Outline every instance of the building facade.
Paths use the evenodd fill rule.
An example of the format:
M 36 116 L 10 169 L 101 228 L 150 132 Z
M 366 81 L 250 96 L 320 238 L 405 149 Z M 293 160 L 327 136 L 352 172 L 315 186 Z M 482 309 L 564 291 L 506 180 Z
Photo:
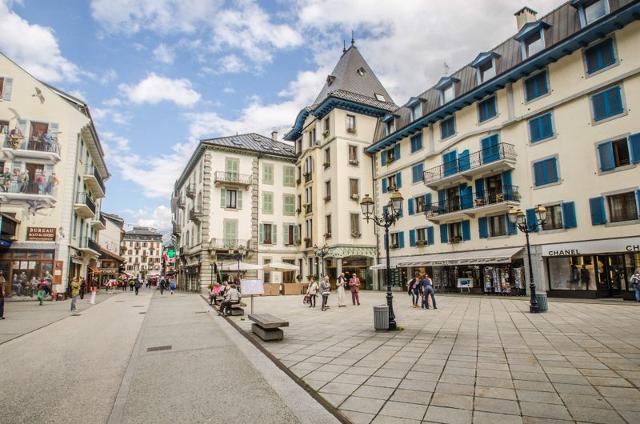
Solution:
M 100 217 L 101 223 L 104 227 L 100 235 L 100 243 L 101 250 L 99 267 L 100 273 L 100 283 L 103 284 L 110 280 L 119 277 L 124 270 L 124 259 L 120 254 L 123 239 L 125 234 L 124 227 L 124 220 L 118 215 L 101 212 Z
M 135 226 L 130 230 L 125 232 L 122 240 L 121 249 L 121 255 L 124 259 L 124 267 L 127 274 L 132 277 L 140 277 L 141 279 L 156 278 L 160 275 L 161 271 L 162 241 L 162 234 L 151 227 Z
M 436 283 L 446 289 L 496 293 L 524 293 L 529 274 L 524 247 L 525 237 L 506 217 L 511 207 L 522 208 L 529 222 L 536 222 L 535 209 L 539 204 L 547 208 L 547 220 L 531 234 L 534 276 L 539 290 L 554 296 L 631 296 L 630 277 L 640 263 L 640 127 L 635 106 L 640 106 L 640 69 L 635 50 L 640 41 L 640 2 L 618 0 L 574 1 L 565 3 L 541 19 L 528 7 L 516 13 L 517 34 L 491 50 L 479 53 L 473 61 L 379 120 L 374 143 L 367 151 L 375 156 L 375 187 L 378 210 L 388 202 L 390 192 L 397 188 L 405 198 L 403 214 L 390 236 L 391 260 L 399 281 L 417 270 L 431 272 Z M 378 245 L 382 256 L 385 241 L 379 236 Z
M 0 215 L 2 219 L 0 250 L 0 269 L 8 280 L 6 293 L 20 292 L 35 279 L 48 278 L 53 284 L 53 290 L 58 293 L 66 292 L 71 278 L 78 277 L 92 281 L 100 250 L 98 242 L 102 224 L 99 218 L 101 201 L 106 192 L 104 182 L 109 176 L 100 142 L 87 105 L 82 101 L 36 79 L 5 56 L 0 53 Z

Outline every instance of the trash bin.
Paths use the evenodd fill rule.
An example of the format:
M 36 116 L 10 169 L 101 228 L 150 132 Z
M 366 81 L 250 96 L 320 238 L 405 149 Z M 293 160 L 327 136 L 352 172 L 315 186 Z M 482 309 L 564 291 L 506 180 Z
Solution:
M 374 317 L 374 326 L 375 330 L 389 330 L 389 310 L 387 305 L 379 305 L 373 307 Z
M 538 304 L 539 310 L 540 312 L 544 312 L 548 311 L 548 303 L 547 294 L 545 293 L 536 293 L 535 297 Z

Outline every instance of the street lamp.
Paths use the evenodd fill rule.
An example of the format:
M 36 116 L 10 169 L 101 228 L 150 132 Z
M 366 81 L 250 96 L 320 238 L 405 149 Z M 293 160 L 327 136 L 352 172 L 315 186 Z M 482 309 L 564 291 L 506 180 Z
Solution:
M 320 259 L 320 276 L 321 278 L 324 274 L 324 257 L 328 254 L 329 250 L 329 248 L 326 244 L 326 240 L 325 243 L 320 249 L 317 245 L 312 246 L 314 247 L 316 256 Z
M 389 226 L 394 225 L 401 213 L 403 200 L 401 193 L 394 189 L 391 194 L 389 202 L 381 217 L 375 215 L 375 205 L 373 199 L 366 193 L 360 204 L 365 219 L 367 223 L 371 220 L 377 225 L 385 228 L 386 273 L 387 285 L 387 291 L 386 296 L 389 313 L 389 330 L 396 330 L 395 315 L 393 309 L 393 297 L 391 289 L 391 283 L 390 272 L 391 274 L 389 244 L 390 246 L 389 233 Z
M 530 313 L 539 313 L 540 309 L 536 297 L 536 287 L 534 279 L 533 271 L 530 248 L 529 233 L 533 231 L 537 231 L 544 223 L 546 219 L 546 210 L 543 206 L 539 205 L 535 210 L 535 222 L 529 222 L 525 213 L 521 209 L 512 207 L 508 212 L 508 218 L 510 223 L 517 226 L 517 228 L 525 234 L 530 278 Z
M 240 246 L 234 251 L 234 257 L 237 261 L 237 281 L 239 284 L 240 280 L 240 262 L 244 255 L 245 251 L 244 247 Z

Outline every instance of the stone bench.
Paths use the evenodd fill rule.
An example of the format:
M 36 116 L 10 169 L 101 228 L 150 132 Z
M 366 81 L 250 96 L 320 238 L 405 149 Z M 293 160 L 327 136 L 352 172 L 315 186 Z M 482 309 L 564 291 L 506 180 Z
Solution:
M 284 334 L 280 327 L 289 327 L 289 322 L 278 318 L 270 314 L 250 314 L 248 319 L 254 322 L 252 325 L 252 332 L 262 339 L 264 341 L 273 341 L 282 340 Z
M 243 316 L 244 314 L 244 309 L 247 305 L 245 303 L 241 302 L 239 303 L 230 305 L 231 311 L 231 316 Z M 216 304 L 212 307 L 219 312 L 221 312 L 221 301 L 220 303 L 216 302 Z

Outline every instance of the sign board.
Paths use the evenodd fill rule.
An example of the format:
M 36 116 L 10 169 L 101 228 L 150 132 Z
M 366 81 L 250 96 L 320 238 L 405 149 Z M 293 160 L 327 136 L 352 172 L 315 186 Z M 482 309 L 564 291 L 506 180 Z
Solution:
M 62 284 L 63 263 L 63 261 L 55 261 L 54 265 L 53 280 L 53 284 Z
M 457 281 L 457 287 L 460 288 L 469 288 L 473 287 L 473 279 L 471 278 L 458 278 Z
M 562 243 L 545 245 L 542 246 L 542 256 L 576 256 L 592 254 L 621 253 L 635 253 L 640 252 L 640 237 L 631 237 L 629 238 L 595 240 L 591 241 Z
M 264 288 L 262 280 L 258 279 L 252 280 L 246 279 L 242 279 L 240 285 L 240 289 L 242 296 L 255 295 L 260 295 L 264 294 Z
M 168 258 L 175 258 L 176 254 L 175 250 L 173 249 L 168 249 L 166 253 L 167 253 Z
M 40 227 L 27 227 L 27 241 L 55 241 L 56 237 L 56 228 Z

